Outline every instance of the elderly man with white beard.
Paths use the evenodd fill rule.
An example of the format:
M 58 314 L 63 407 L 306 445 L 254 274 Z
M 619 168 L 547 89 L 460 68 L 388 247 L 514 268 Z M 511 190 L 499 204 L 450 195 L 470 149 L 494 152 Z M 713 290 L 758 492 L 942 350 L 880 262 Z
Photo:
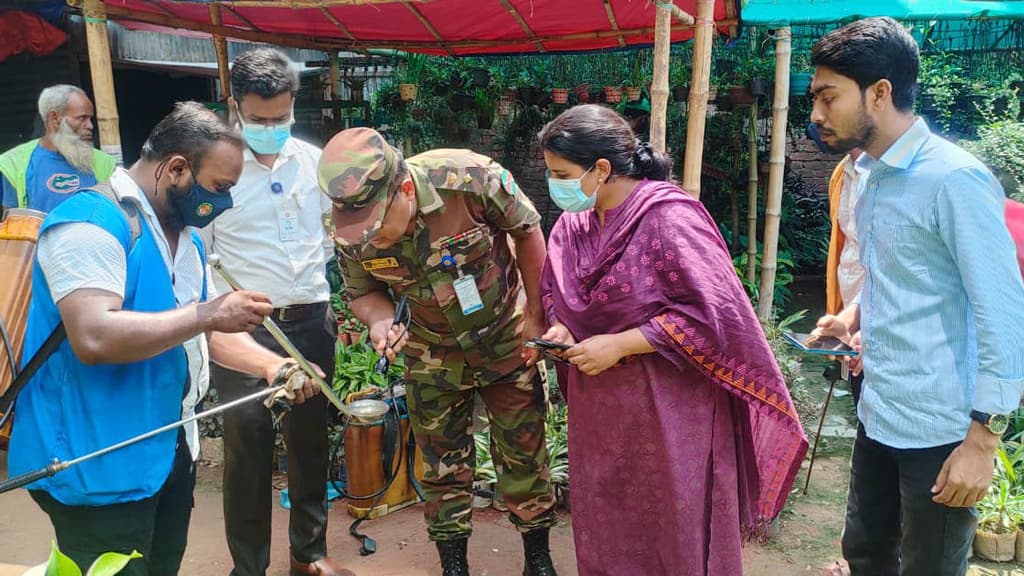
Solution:
M 38 103 L 39 113 L 46 130 L 44 137 L 17 146 L 0 155 L 0 198 L 3 208 L 27 208 L 48 212 L 75 192 L 108 181 L 116 165 L 113 157 L 93 148 L 94 106 L 82 88 L 71 85 L 62 84 L 46 88 L 41 92 Z

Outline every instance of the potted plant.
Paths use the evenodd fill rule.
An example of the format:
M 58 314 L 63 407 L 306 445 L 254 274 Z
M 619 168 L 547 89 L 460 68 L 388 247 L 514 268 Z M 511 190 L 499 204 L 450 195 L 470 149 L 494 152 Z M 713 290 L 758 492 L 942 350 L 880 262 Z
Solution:
M 604 90 L 605 102 L 609 104 L 616 104 L 622 101 L 623 93 L 623 88 L 620 86 L 615 86 L 605 85 Z
M 643 87 L 647 82 L 649 75 L 644 68 L 642 60 L 638 57 L 634 57 L 634 59 L 628 84 L 625 90 L 627 102 L 635 102 L 641 100 Z
M 472 82 L 472 87 L 477 88 L 486 88 L 490 82 L 492 74 L 490 70 L 483 68 L 475 68 L 470 71 Z
M 476 113 L 478 129 L 490 129 L 493 124 L 495 111 L 495 101 L 491 94 L 484 88 L 477 88 L 473 95 L 474 109 Z
M 335 368 L 332 387 L 339 398 L 344 399 L 351 393 L 360 391 L 370 386 L 385 387 L 394 379 L 404 377 L 404 358 L 400 355 L 390 365 L 386 374 L 382 375 L 375 372 L 374 368 L 380 355 L 363 340 L 350 346 L 336 346 L 335 353 Z
M 1018 526 L 1021 522 L 1024 509 L 1024 500 L 1015 487 L 1017 477 L 1003 445 L 996 452 L 996 468 L 993 486 L 983 500 L 978 504 L 979 522 L 974 544 L 974 551 L 980 558 L 1000 562 L 1011 561 L 1015 557 Z
M 551 74 L 551 97 L 553 103 L 562 105 L 567 104 L 570 91 L 568 87 L 569 83 L 567 69 L 562 60 L 558 60 L 556 65 Z
M 790 79 L 790 97 L 802 97 L 806 95 L 811 84 L 812 78 L 810 59 L 809 54 L 804 52 L 794 52 L 792 57 Z
M 405 65 L 400 67 L 399 72 L 399 91 L 401 100 L 407 102 L 415 100 L 418 93 L 419 83 L 423 80 L 427 64 L 427 56 L 422 54 L 412 53 L 407 53 L 406 58 Z
M 669 82 L 671 86 L 672 97 L 677 102 L 687 102 L 689 94 L 689 84 L 688 86 L 690 71 L 686 65 L 676 64 L 670 67 L 669 76 Z

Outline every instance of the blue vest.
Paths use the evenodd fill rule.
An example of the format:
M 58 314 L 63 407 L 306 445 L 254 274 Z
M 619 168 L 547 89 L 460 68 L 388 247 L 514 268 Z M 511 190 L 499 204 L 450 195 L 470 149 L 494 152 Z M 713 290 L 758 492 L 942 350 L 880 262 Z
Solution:
M 10 477 L 43 468 L 55 458 L 64 461 L 78 457 L 178 420 L 181 416 L 181 403 L 188 381 L 188 363 L 183 346 L 176 346 L 150 359 L 130 364 L 89 366 L 80 362 L 66 339 L 18 396 L 8 462 Z M 173 430 L 85 462 L 30 485 L 28 489 L 44 490 L 63 504 L 77 506 L 101 506 L 144 499 L 158 493 L 170 473 L 176 446 L 177 432 Z M 140 214 L 141 234 L 133 245 L 128 222 L 120 207 L 96 193 L 82 191 L 59 205 L 43 222 L 40 237 L 49 227 L 68 222 L 87 222 L 103 228 L 119 240 L 127 253 L 127 276 L 122 309 L 140 312 L 159 312 L 177 308 L 171 278 L 150 228 Z M 26 330 L 23 363 L 28 361 L 61 320 L 37 259 L 33 267 L 32 294 Z M 192 240 L 205 262 L 202 242 L 193 230 Z

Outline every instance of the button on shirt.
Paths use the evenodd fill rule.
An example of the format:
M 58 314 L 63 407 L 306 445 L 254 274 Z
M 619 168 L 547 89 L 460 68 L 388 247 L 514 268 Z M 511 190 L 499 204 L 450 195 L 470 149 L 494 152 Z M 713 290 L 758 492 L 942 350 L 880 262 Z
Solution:
M 1004 415 L 1017 408 L 1024 385 L 1024 288 L 1015 257 L 1015 248 L 1004 222 L 1004 194 L 998 182 L 979 160 L 933 133 L 920 118 L 877 162 L 864 153 L 857 164 L 868 171 L 856 212 L 862 263 L 867 272 L 861 299 L 865 381 L 857 413 L 869 438 L 895 448 L 906 449 L 933 447 L 962 441 L 970 425 L 969 410 Z
M 223 265 L 238 281 L 243 288 L 267 293 L 276 307 L 329 301 L 329 287 L 326 277 L 326 262 L 331 246 L 327 239 L 324 226 L 324 215 L 330 213 L 331 203 L 320 190 L 317 178 L 317 167 L 321 149 L 291 137 L 285 144 L 271 169 L 259 163 L 249 149 L 245 150 L 243 172 L 237 185 L 232 188 L 233 206 L 202 231 L 208 251 L 219 256 Z M 213 279 L 220 293 L 226 293 L 230 289 L 219 276 Z

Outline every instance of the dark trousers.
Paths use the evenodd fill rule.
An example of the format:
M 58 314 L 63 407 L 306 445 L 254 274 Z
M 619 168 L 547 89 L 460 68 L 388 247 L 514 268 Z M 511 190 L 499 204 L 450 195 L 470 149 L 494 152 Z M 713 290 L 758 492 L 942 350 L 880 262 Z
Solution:
M 32 490 L 30 495 L 49 517 L 53 525 L 60 550 L 78 564 L 84 573 L 99 556 L 108 552 L 130 553 L 135 549 L 144 556 L 140 559 L 132 560 L 120 574 L 124 576 L 172 576 L 178 573 L 186 545 L 189 523 L 194 501 L 195 469 L 184 436 L 180 433 L 173 468 L 164 485 L 156 495 L 143 500 L 105 506 L 67 506 L 54 499 L 44 490 Z
M 233 574 L 244 576 L 263 576 L 270 562 L 272 495 L 272 471 L 275 452 L 275 434 L 271 412 L 260 402 L 251 402 L 224 412 L 223 429 L 225 464 L 223 479 L 224 513 L 228 545 L 234 564 Z M 322 394 L 294 407 L 282 423 L 288 458 L 288 488 L 291 507 L 289 533 L 291 552 L 300 561 L 311 562 L 326 556 L 326 535 L 327 513 L 326 488 L 328 457 L 327 426 L 327 402 Z M 320 366 L 330 382 L 333 373 L 336 323 L 324 302 L 310 317 L 294 321 L 276 321 L 282 330 L 308 360 Z M 212 380 L 223 403 L 252 393 L 268 385 L 265 380 L 211 365 Z M 260 344 L 281 354 L 286 354 L 264 328 L 260 327 L 252 334 Z
M 859 426 L 853 452 L 845 527 L 842 539 L 843 554 L 850 566 L 852 576 L 963 576 L 967 569 L 967 556 L 977 524 L 977 515 L 974 508 L 951 508 L 932 502 L 931 488 L 945 460 L 958 444 L 954 444 L 924 449 L 895 449 L 867 438 L 863 426 Z

